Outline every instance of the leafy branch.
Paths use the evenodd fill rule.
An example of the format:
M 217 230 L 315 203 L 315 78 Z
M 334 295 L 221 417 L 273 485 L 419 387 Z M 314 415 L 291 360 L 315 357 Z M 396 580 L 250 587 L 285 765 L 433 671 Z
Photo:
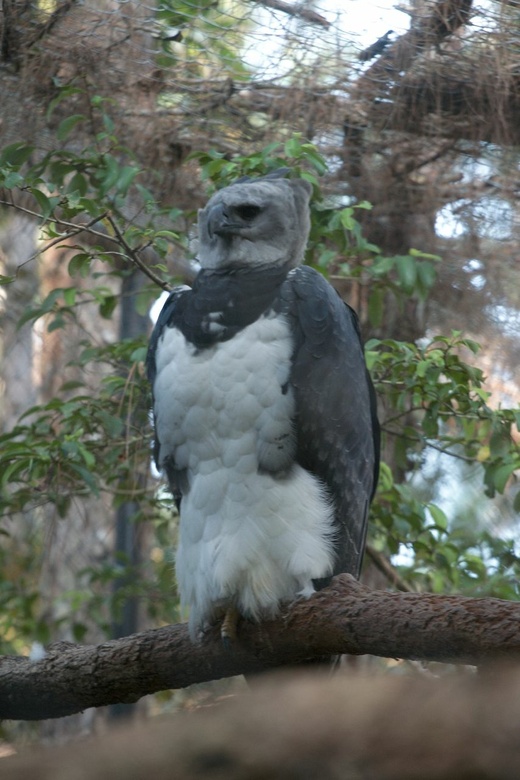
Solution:
M 45 220 L 43 224 L 53 227 L 53 231 L 61 226 L 68 229 L 54 238 L 46 241 L 45 245 L 20 264 L 19 269 L 34 260 L 55 246 L 59 246 L 82 234 L 86 234 L 100 240 L 104 243 L 108 242 L 124 250 L 117 253 L 119 257 L 130 260 L 136 267 L 156 285 L 167 291 L 171 290 L 171 285 L 152 271 L 150 267 L 141 258 L 141 254 L 151 247 L 151 241 L 144 245 L 133 249 L 125 239 L 123 234 L 112 215 L 107 210 L 85 224 L 79 224 L 65 220 L 61 217 Z M 0 199 L 0 205 L 11 207 L 36 219 L 41 220 L 41 213 L 17 204 L 13 202 Z M 94 229 L 94 225 L 105 220 L 108 222 L 114 231 L 115 236 L 111 236 L 107 231 L 101 231 Z

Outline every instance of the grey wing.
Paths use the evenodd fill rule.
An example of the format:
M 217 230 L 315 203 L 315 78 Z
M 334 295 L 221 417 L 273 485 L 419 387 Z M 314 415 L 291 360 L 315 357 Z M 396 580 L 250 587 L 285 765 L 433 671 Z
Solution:
M 158 349 L 160 349 L 160 340 L 166 328 L 175 327 L 178 321 L 182 318 L 186 300 L 186 293 L 191 291 L 188 286 L 179 286 L 172 291 L 166 301 L 160 313 L 151 335 L 146 360 L 147 376 L 152 388 L 154 427 L 154 459 L 158 469 L 164 469 L 168 480 L 169 486 L 176 504 L 179 509 L 185 482 L 185 472 L 176 468 L 173 458 L 169 456 L 163 460 L 160 458 L 161 440 L 161 432 L 158 425 L 156 411 L 156 405 L 158 401 L 155 390 L 155 382 L 157 371 L 156 361 Z
M 347 572 L 359 577 L 365 543 L 369 504 L 376 486 L 379 460 L 379 432 L 374 391 L 366 368 L 356 315 L 322 276 L 308 267 L 299 267 L 289 274 L 282 292 L 295 343 L 290 381 L 295 396 L 297 441 L 297 462 L 320 479 L 326 486 L 335 508 L 335 547 L 336 557 L 334 573 Z

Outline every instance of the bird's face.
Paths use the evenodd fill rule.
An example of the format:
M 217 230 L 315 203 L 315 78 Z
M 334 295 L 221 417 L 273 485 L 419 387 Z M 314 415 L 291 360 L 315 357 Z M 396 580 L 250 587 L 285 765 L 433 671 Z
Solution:
M 199 233 L 199 260 L 202 267 L 208 269 L 218 269 L 238 267 L 270 267 L 288 263 L 293 267 L 302 262 L 310 227 L 309 210 L 309 200 L 312 189 L 310 184 L 303 180 L 259 180 L 232 184 L 216 193 L 199 213 L 198 227 Z

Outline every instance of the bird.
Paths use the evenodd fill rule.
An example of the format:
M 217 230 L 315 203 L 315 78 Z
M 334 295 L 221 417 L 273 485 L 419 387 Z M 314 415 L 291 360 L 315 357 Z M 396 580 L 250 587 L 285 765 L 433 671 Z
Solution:
M 151 334 L 146 363 L 152 390 L 156 465 L 166 476 L 180 513 L 176 576 L 182 605 L 189 607 L 189 631 L 194 642 L 209 625 L 221 622 L 222 640 L 234 642 L 240 618 L 259 622 L 277 617 L 282 604 L 310 596 L 342 571 L 359 576 L 364 549 L 369 506 L 377 483 L 379 456 L 379 431 L 374 390 L 365 363 L 357 315 L 318 271 L 303 263 L 310 229 L 311 184 L 303 178 L 290 178 L 286 168 L 262 176 L 242 178 L 216 192 L 198 213 L 198 261 L 201 267 L 191 288 L 185 285 L 172 289 Z
M 385 34 L 378 39 L 375 43 L 366 48 L 358 54 L 358 59 L 362 62 L 367 62 L 382 54 L 386 48 L 391 42 L 391 37 L 395 32 L 392 30 L 388 30 Z

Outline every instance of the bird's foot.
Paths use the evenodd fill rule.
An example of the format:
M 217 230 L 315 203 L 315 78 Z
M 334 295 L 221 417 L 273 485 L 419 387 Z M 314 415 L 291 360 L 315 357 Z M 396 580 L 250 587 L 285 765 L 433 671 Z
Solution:
M 316 591 L 313 585 L 312 580 L 303 586 L 296 594 L 296 600 L 301 599 L 309 599 L 313 595 L 314 595 Z
M 317 592 L 314 586 L 312 580 L 304 583 L 299 583 L 303 586 L 294 594 L 293 600 L 288 603 L 288 607 L 296 606 L 299 602 L 308 600 L 310 598 Z
M 226 649 L 230 649 L 232 645 L 237 639 L 237 630 L 240 614 L 237 608 L 233 606 L 225 609 L 221 626 L 221 638 Z

